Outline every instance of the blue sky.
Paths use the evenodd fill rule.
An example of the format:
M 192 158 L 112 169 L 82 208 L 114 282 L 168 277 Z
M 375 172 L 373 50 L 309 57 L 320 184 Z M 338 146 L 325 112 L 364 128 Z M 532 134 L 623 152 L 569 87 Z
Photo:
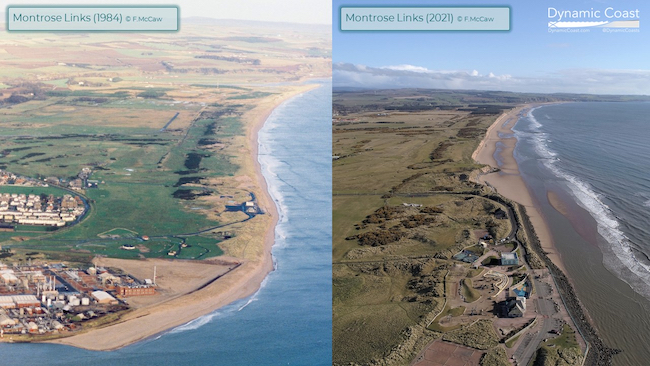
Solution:
M 636 1 L 595 0 L 495 1 L 476 0 L 471 2 L 414 1 L 406 2 L 400 1 L 334 0 L 332 4 L 333 20 L 333 69 L 335 86 L 400 87 L 419 87 L 496 90 L 508 90 L 524 92 L 565 92 L 625 94 L 650 94 L 650 28 L 644 28 L 650 21 L 650 2 Z M 341 5 L 349 6 L 396 5 L 400 6 L 432 5 L 506 5 L 512 8 L 512 27 L 510 32 L 340 32 L 339 27 L 339 9 Z M 561 10 L 603 10 L 609 7 L 619 10 L 639 10 L 639 33 L 604 33 L 601 28 L 593 28 L 589 33 L 548 33 L 548 10 L 549 6 Z

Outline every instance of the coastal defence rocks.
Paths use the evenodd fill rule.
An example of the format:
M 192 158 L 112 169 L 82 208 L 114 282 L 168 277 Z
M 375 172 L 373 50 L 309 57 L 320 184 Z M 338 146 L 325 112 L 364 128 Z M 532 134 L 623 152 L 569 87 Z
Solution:
M 578 330 L 589 346 L 583 365 L 612 365 L 612 357 L 622 351 L 606 346 L 591 323 L 568 278 L 564 273 L 545 253 L 524 206 L 497 194 L 487 194 L 485 197 L 506 205 L 514 214 L 515 221 L 522 230 L 517 235 L 526 251 L 529 264 L 534 267 L 541 264 L 540 268 L 548 268 L 554 280 L 565 305 Z
M 510 206 L 516 214 L 516 218 L 519 224 L 523 229 L 527 238 L 527 251 L 533 252 L 537 253 L 545 265 L 549 270 L 557 286 L 566 307 L 581 335 L 590 346 L 583 365 L 612 365 L 612 359 L 613 355 L 620 353 L 620 350 L 607 347 L 597 333 L 596 329 L 591 324 L 582 305 L 579 300 L 569 280 L 563 272 L 545 253 L 538 238 L 527 214 L 525 207 L 517 203 L 507 202 L 506 204 Z

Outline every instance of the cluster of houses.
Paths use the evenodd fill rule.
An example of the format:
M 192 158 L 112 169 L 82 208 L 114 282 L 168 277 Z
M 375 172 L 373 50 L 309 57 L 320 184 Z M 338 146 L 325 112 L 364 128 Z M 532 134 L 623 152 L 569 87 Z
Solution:
M 77 175 L 77 176 L 69 180 L 60 178 L 55 176 L 46 177 L 41 180 L 22 176 L 0 169 L 0 185 L 28 186 L 29 187 L 48 187 L 51 185 L 67 187 L 73 190 L 80 191 L 89 188 L 97 188 L 101 181 L 89 179 L 94 171 L 89 167 L 83 167 Z
M 47 187 L 48 184 L 35 179 L 20 176 L 4 170 L 0 170 L 0 185 L 6 185 L 29 186 L 38 186 Z
M 77 191 L 81 191 L 87 188 L 97 188 L 100 182 L 97 180 L 93 180 L 89 179 L 92 174 L 92 169 L 88 167 L 83 167 L 77 175 L 77 177 L 73 178 L 68 181 L 54 176 L 45 178 L 44 181 L 47 184 L 62 186 L 66 186 L 73 190 Z
M 0 223 L 9 224 L 56 226 L 65 226 L 67 222 L 72 222 L 85 213 L 85 205 L 79 196 L 65 195 L 61 197 L 31 194 L 3 193 L 0 196 Z

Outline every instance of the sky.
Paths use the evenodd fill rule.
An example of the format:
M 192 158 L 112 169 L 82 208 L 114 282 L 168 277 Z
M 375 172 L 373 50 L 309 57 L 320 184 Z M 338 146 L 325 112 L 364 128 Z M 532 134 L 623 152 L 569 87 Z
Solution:
M 4 2 L 3 9 L 7 5 L 26 5 L 30 4 L 43 5 L 116 5 L 122 4 L 131 5 L 176 5 L 181 8 L 181 18 L 197 16 L 221 19 L 253 20 L 260 21 L 285 22 L 313 24 L 331 24 L 331 0 L 175 0 L 139 0 L 135 1 L 93 0 L 40 0 L 32 1 L 16 0 L 9 2 Z
M 512 17 L 511 30 L 507 32 L 345 32 L 339 31 L 339 7 L 344 6 L 404 5 L 402 1 L 334 0 L 332 4 L 333 23 L 333 86 L 345 86 L 379 88 L 402 88 L 407 87 L 457 89 L 498 90 L 550 93 L 561 92 L 603 94 L 650 94 L 650 29 L 645 28 L 646 20 L 650 25 L 650 2 L 627 0 L 558 0 L 530 1 L 474 0 L 470 2 L 431 0 L 411 0 L 407 5 L 505 5 L 511 7 Z M 618 10 L 639 10 L 639 33 L 606 33 L 600 28 L 592 28 L 588 33 L 549 33 L 549 19 L 549 7 L 561 10 L 601 10 L 601 15 L 608 6 Z M 578 19 L 584 21 L 595 19 Z

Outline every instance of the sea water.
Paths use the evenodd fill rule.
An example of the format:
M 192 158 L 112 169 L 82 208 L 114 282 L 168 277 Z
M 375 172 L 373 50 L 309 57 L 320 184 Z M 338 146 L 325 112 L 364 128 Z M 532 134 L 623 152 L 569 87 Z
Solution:
M 566 181 L 566 185 L 579 204 L 596 220 L 598 233 L 605 240 L 606 248 L 614 255 L 605 257 L 605 263 L 610 270 L 618 274 L 629 271 L 627 276 L 621 276 L 638 292 L 650 299 L 650 103 L 574 103 L 542 107 L 531 112 L 529 130 L 532 142 L 545 167 L 555 176 Z
M 331 365 L 331 92 L 331 80 L 318 80 L 322 86 L 291 99 L 277 108 L 267 120 L 259 135 L 259 161 L 280 215 L 273 252 L 275 269 L 264 281 L 260 290 L 255 294 L 158 336 L 115 351 L 105 352 L 94 352 L 61 345 L 41 344 L 14 344 L 0 343 L 0 365 L 72 365 L 77 364 L 112 365 Z
M 607 344 L 624 352 L 615 357 L 615 363 L 622 365 L 643 365 L 650 357 L 647 345 L 650 341 L 650 214 L 650 103 L 636 102 L 614 103 L 594 102 L 549 105 L 536 108 L 518 122 L 514 130 L 518 141 L 515 154 L 522 175 L 549 225 L 552 236 L 579 297 Z M 548 196 L 549 192 L 559 198 L 561 208 L 554 207 Z

